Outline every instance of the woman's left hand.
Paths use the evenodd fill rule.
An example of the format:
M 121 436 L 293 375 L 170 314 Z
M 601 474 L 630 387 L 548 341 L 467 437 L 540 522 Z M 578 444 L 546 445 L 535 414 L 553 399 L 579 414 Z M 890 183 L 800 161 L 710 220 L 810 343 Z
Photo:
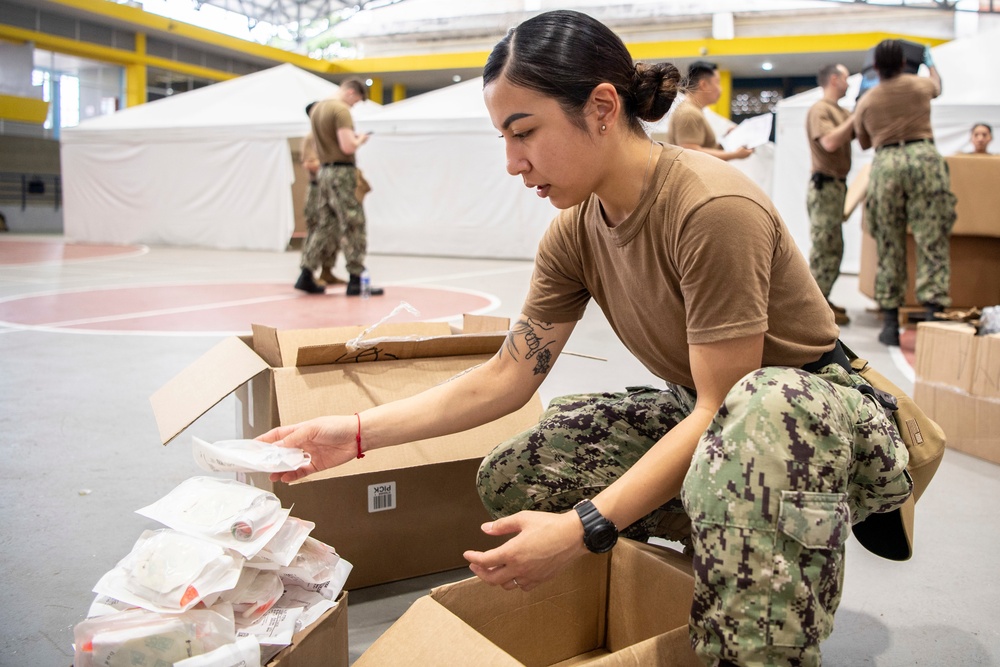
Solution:
M 574 511 L 561 514 L 532 511 L 524 511 L 484 524 L 482 528 L 485 533 L 496 536 L 517 533 L 504 544 L 486 552 L 468 551 L 463 554 L 475 575 L 490 585 L 498 585 L 508 591 L 519 587 L 526 592 L 557 575 L 569 562 L 588 552 L 583 542 L 583 529 L 580 519 Z

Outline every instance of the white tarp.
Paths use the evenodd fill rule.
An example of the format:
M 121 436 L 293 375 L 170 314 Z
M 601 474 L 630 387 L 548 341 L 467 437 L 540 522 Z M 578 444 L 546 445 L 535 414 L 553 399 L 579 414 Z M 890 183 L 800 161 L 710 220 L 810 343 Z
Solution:
M 287 64 L 86 121 L 61 133 L 61 163 L 64 192 L 64 229 L 67 237 L 80 242 L 196 246 L 228 249 L 285 251 L 295 225 L 291 188 L 294 176 L 288 139 L 303 136 L 310 130 L 304 106 L 337 93 L 337 84 Z
M 481 77 L 386 106 L 379 111 L 357 120 L 358 131 L 374 131 L 374 135 L 358 153 L 357 162 L 374 189 L 364 202 L 368 226 L 368 251 L 378 253 L 532 259 L 545 227 L 558 211 L 525 187 L 521 178 L 507 174 L 504 143 L 490 121 L 483 99 Z
M 943 80 L 943 92 L 932 104 L 932 125 L 938 150 L 945 156 L 970 149 L 968 138 L 974 123 L 985 122 L 1000 128 L 1000 70 L 995 66 L 1000 60 L 1000 32 L 995 30 L 944 44 L 932 49 L 933 58 Z M 773 199 L 798 246 L 807 256 L 811 246 L 806 205 L 806 194 L 811 168 L 809 148 L 805 128 L 805 119 L 809 108 L 822 97 L 822 89 L 816 88 L 778 102 L 774 174 Z M 860 267 L 860 207 L 844 225 L 845 251 L 841 269 L 847 273 L 857 273 Z M 872 160 L 873 150 L 862 151 L 855 140 L 852 144 L 852 170 L 848 177 L 849 184 L 859 169 Z M 850 89 L 840 104 L 852 110 L 860 82 L 860 73 L 850 77 Z M 990 147 L 992 153 L 1000 151 L 996 139 Z

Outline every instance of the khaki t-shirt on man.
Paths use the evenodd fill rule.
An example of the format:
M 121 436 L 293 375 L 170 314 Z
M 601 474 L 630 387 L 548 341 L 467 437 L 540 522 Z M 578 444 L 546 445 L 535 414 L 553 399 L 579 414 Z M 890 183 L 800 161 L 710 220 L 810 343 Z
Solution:
M 545 323 L 579 321 L 590 299 L 598 303 L 621 342 L 654 374 L 667 381 L 694 389 L 687 346 L 765 333 L 763 364 L 800 367 L 816 360 L 833 346 L 839 334 L 831 312 L 803 257 L 770 200 L 749 178 L 723 161 L 703 153 L 666 146 L 658 160 L 651 184 L 635 211 L 624 222 L 613 228 L 606 225 L 597 196 L 557 215 L 539 244 L 531 286 L 522 312 Z
M 705 148 L 721 148 L 712 129 L 705 116 L 703 110 L 688 99 L 679 104 L 670 117 L 669 124 L 665 137 L 666 142 L 677 146 L 693 144 Z
M 338 130 L 342 128 L 354 129 L 349 106 L 338 99 L 328 99 L 319 102 L 314 105 L 310 113 L 312 132 L 315 138 L 317 153 L 321 163 L 325 164 L 337 162 L 355 164 L 355 155 L 347 155 L 341 150 L 337 136 Z
M 812 106 L 807 114 L 806 125 L 812 161 L 812 172 L 824 174 L 839 179 L 844 179 L 848 175 L 851 165 L 851 142 L 847 142 L 833 152 L 826 151 L 820 143 L 820 138 L 824 136 L 846 121 L 849 116 L 849 112 L 838 105 L 825 99 L 821 99 Z

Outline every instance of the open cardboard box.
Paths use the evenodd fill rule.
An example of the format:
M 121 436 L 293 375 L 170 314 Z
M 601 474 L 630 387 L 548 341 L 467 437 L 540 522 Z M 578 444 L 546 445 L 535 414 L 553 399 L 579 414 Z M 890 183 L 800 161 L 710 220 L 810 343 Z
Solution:
M 1000 463 L 1000 334 L 976 336 L 974 327 L 965 323 L 936 322 L 919 324 L 917 330 L 914 401 L 945 430 L 947 446 L 995 463 Z
M 265 663 L 265 667 L 349 667 L 348 618 L 348 591 L 342 591 L 336 602 L 336 606 L 326 612 L 316 621 L 293 636 L 292 643 L 282 649 Z
M 499 667 L 547 665 L 571 666 L 660 665 L 675 667 L 702 667 L 690 646 L 688 620 L 693 594 L 692 561 L 674 550 L 622 539 L 609 554 L 583 556 L 555 578 L 527 593 L 521 590 L 507 591 L 472 578 L 433 589 L 430 594 L 419 599 L 354 663 L 358 667 L 381 667 L 385 665 L 464 667 L 469 665 Z
M 165 445 L 221 399 L 236 391 L 243 437 L 252 438 L 278 426 L 329 414 L 349 415 L 433 387 L 492 357 L 506 338 L 507 319 L 466 316 L 463 333 L 455 334 L 447 323 L 431 322 L 380 325 L 365 336 L 363 348 L 353 349 L 346 343 L 363 332 L 363 327 L 282 331 L 254 324 L 252 336 L 225 339 L 155 393 L 151 399 L 162 441 Z M 364 458 L 308 477 L 293 484 L 271 483 L 266 474 L 248 474 L 244 481 L 274 492 L 296 517 L 316 523 L 312 536 L 330 545 L 355 566 L 347 585 L 352 589 L 466 566 L 464 550 L 488 550 L 504 540 L 484 535 L 479 526 L 490 519 L 475 488 L 476 472 L 483 457 L 502 441 L 536 424 L 542 409 L 537 393 L 522 409 L 496 421 L 465 432 L 368 452 Z

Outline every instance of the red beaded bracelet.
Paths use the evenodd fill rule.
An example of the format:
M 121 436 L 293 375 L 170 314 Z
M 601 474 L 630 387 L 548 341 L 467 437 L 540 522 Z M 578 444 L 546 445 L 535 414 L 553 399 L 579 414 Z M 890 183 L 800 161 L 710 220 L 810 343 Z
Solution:
M 357 458 L 360 459 L 366 457 L 362 450 L 361 437 L 361 425 L 360 416 L 358 413 L 354 413 L 357 418 L 358 428 L 356 436 L 357 450 Z

